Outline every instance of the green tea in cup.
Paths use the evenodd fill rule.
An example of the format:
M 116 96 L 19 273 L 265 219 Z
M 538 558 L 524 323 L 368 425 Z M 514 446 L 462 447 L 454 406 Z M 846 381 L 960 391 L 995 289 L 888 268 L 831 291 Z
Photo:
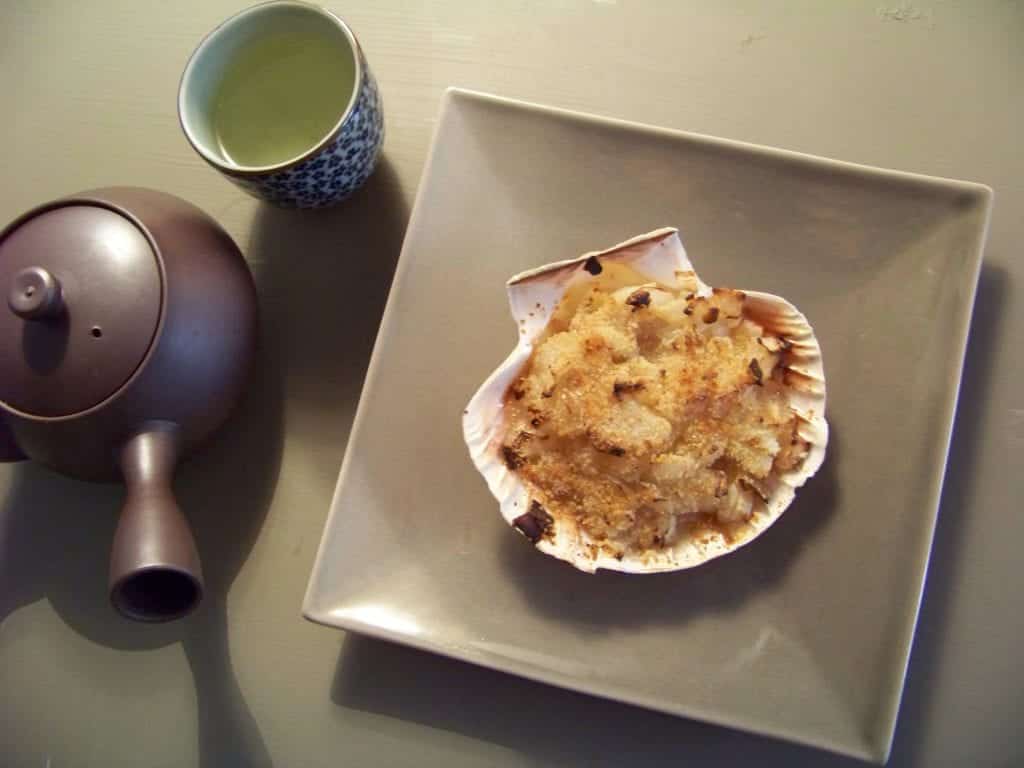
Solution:
M 341 116 L 355 84 L 355 63 L 351 50 L 338 44 L 337 37 L 324 35 L 320 29 L 279 32 L 253 40 L 241 48 L 228 64 L 214 96 L 213 129 L 218 146 L 227 158 L 241 166 L 270 166 L 300 155 L 330 133 Z

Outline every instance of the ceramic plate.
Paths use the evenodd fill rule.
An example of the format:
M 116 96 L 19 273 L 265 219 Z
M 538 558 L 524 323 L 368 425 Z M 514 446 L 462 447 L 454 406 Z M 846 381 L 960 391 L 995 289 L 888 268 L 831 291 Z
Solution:
M 889 752 L 929 554 L 992 194 L 985 186 L 900 173 L 451 90 L 446 95 L 305 602 L 305 615 L 314 621 L 407 644 L 567 688 L 882 761 Z M 516 272 L 606 246 L 665 225 L 677 226 L 696 269 L 707 283 L 783 294 L 809 317 L 822 344 L 829 390 L 830 455 L 781 520 L 750 546 L 694 570 L 638 577 L 614 573 L 587 575 L 536 551 L 503 522 L 462 441 L 461 413 L 471 394 L 514 346 L 518 334 L 507 308 L 504 282 Z

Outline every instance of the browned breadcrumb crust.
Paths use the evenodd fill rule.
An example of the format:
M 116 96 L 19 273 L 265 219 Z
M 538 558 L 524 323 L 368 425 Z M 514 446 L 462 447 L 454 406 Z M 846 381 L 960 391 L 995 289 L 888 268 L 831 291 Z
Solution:
M 768 334 L 745 313 L 745 294 L 731 289 L 716 289 L 708 298 L 651 285 L 632 286 L 607 293 L 596 285 L 584 294 L 563 300 L 561 324 L 557 323 L 538 344 L 522 374 L 506 393 L 506 437 L 500 450 L 505 465 L 525 482 L 532 499 L 529 511 L 513 523 L 533 543 L 553 536 L 555 519 L 587 534 L 594 550 L 620 559 L 627 553 L 649 553 L 673 546 L 683 537 L 703 538 L 712 533 L 736 537 L 769 497 L 781 473 L 798 467 L 810 448 L 798 435 L 799 420 L 789 407 L 784 377 L 788 340 Z

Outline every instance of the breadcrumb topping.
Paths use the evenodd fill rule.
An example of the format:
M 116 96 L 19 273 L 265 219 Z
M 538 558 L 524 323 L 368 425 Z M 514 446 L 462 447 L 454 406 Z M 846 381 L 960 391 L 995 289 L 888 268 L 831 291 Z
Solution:
M 810 448 L 798 435 L 798 418 L 789 405 L 783 373 L 789 342 L 768 333 L 745 313 L 745 294 L 732 289 L 717 289 L 707 298 L 653 284 L 633 285 L 613 290 L 597 281 L 589 288 L 566 295 L 520 377 L 510 386 L 505 399 L 507 431 L 500 451 L 506 466 L 524 481 L 539 512 L 519 526 L 532 541 L 552 534 L 552 520 L 570 522 L 570 529 L 580 529 L 603 551 L 616 557 L 659 550 L 711 527 L 731 538 L 764 505 L 781 473 L 798 467 Z

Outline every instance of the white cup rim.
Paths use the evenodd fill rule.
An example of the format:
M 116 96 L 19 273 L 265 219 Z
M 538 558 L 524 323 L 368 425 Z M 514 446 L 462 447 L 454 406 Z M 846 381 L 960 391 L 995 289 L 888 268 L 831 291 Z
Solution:
M 227 18 L 206 34 L 190 56 L 179 82 L 177 110 L 180 124 L 190 145 L 205 160 L 220 171 L 238 177 L 263 176 L 289 169 L 311 158 L 333 142 L 348 120 L 354 109 L 360 93 L 364 69 L 362 53 L 356 36 L 342 18 L 326 8 L 301 0 L 268 0 L 247 8 Z M 296 156 L 274 164 L 262 166 L 249 166 L 225 163 L 218 155 L 210 151 L 196 136 L 186 116 L 187 111 L 186 100 L 192 74 L 200 56 L 216 43 L 217 38 L 231 28 L 246 22 L 246 17 L 253 16 L 271 7 L 297 7 L 316 13 L 333 22 L 346 39 L 352 51 L 354 62 L 354 86 L 348 104 L 330 131 L 317 143 Z

